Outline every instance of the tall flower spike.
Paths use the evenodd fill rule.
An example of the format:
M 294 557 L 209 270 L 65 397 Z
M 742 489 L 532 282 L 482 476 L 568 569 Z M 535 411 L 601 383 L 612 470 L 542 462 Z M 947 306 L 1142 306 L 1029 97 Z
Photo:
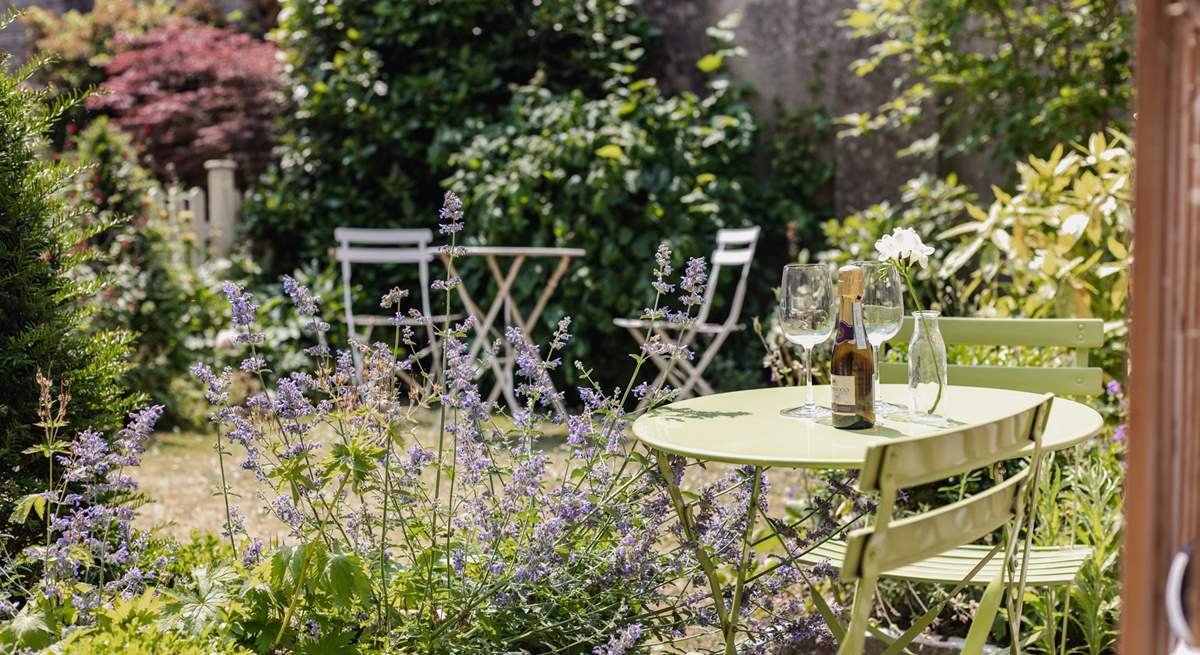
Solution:
M 654 281 L 652 283 L 653 288 L 660 294 L 669 294 L 675 289 L 670 283 L 666 282 L 666 278 L 670 275 L 673 269 L 670 262 L 671 256 L 671 252 L 670 245 L 665 241 L 660 243 L 656 252 L 655 257 Z
M 439 212 L 439 218 L 441 222 L 439 225 L 439 230 L 441 234 L 454 234 L 462 230 L 464 226 L 463 219 L 462 203 L 460 198 L 451 191 L 447 191 L 444 197 L 444 202 L 442 207 Z
M 694 257 L 689 259 L 679 285 L 682 291 L 681 302 L 688 307 L 699 305 L 702 301 L 707 279 L 706 260 L 699 257 Z
M 227 281 L 222 285 L 222 290 L 231 304 L 233 322 L 236 327 L 245 328 L 252 324 L 259 306 L 245 290 L 242 285 Z

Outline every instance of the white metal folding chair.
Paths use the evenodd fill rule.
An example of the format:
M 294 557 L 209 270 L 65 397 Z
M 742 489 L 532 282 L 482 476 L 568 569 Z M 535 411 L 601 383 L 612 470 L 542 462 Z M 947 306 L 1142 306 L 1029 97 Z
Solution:
M 387 229 L 342 227 L 335 229 L 335 238 L 339 243 L 335 256 L 341 265 L 346 323 L 350 339 L 368 343 L 373 328 L 377 326 L 392 326 L 398 324 L 395 316 L 354 314 L 352 293 L 352 264 L 396 265 L 400 264 L 417 265 L 420 285 L 421 318 L 402 316 L 398 325 L 424 328 L 429 343 L 415 355 L 420 358 L 433 354 L 432 370 L 436 372 L 439 365 L 435 325 L 446 320 L 458 320 L 461 316 L 433 315 L 429 295 L 429 263 L 437 254 L 430 246 L 434 235 L 430 229 Z M 356 368 L 361 376 L 361 355 L 357 349 L 352 348 Z
M 748 277 L 760 231 L 758 226 L 743 228 L 718 230 L 717 245 L 711 257 L 710 277 L 695 322 L 685 325 L 665 321 L 619 318 L 613 320 L 615 325 L 626 328 L 640 346 L 656 336 L 666 342 L 674 341 L 669 333 L 677 331 L 680 344 L 690 347 L 699 334 L 711 337 L 708 345 L 695 363 L 679 357 L 674 364 L 660 354 L 651 354 L 651 358 L 661 371 L 654 386 L 662 383 L 665 377 L 678 391 L 678 397 L 683 398 L 693 395 L 694 388 L 707 395 L 715 391 L 703 377 L 704 371 L 711 363 L 730 334 L 746 327 L 738 322 L 744 299 Z M 736 288 L 725 319 L 722 323 L 710 322 L 710 315 L 722 271 L 726 267 L 738 272 Z

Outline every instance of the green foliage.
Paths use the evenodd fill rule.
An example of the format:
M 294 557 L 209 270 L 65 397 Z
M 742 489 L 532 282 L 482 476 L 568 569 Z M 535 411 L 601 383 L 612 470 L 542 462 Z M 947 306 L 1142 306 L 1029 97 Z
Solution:
M 279 45 L 286 65 L 287 93 L 296 107 L 284 120 L 283 157 L 278 169 L 268 174 L 248 210 L 249 231 L 267 247 L 272 272 L 286 272 L 313 258 L 324 258 L 335 225 L 388 226 L 429 224 L 421 208 L 437 206 L 439 181 L 448 173 L 447 161 L 464 137 L 463 128 L 470 118 L 488 122 L 498 117 L 514 93 L 509 85 L 526 84 L 538 74 L 550 92 L 576 90 L 587 98 L 601 94 L 606 80 L 615 72 L 636 70 L 651 28 L 632 8 L 632 0 L 598 0 L 585 6 L 570 0 L 514 3 L 499 12 L 493 4 L 464 0 L 430 3 L 347 0 L 331 3 L 284 0 L 274 38 Z
M 77 282 L 76 275 L 93 255 L 79 245 L 109 226 L 103 221 L 86 224 L 81 213 L 66 204 L 61 194 L 74 172 L 71 167 L 38 159 L 34 148 L 45 137 L 52 122 L 71 104 L 67 100 L 48 105 L 45 93 L 23 85 L 37 67 L 29 67 L 13 73 L 0 72 L 0 379 L 8 381 L 4 398 L 0 400 L 0 469 L 6 472 L 0 483 L 0 516 L 8 517 L 17 498 L 44 487 L 44 469 L 36 455 L 22 453 L 38 439 L 31 427 L 37 422 L 38 388 L 34 378 L 39 370 L 70 386 L 72 412 L 66 419 L 71 430 L 90 425 L 102 430 L 116 425 L 135 402 L 125 392 L 121 381 L 128 368 L 129 335 L 119 331 L 86 329 L 90 311 L 87 306 L 100 284 Z M 30 535 L 17 534 L 18 546 Z
M 177 631 L 174 618 L 167 614 L 170 605 L 164 598 L 150 590 L 129 600 L 120 600 L 111 608 L 99 611 L 95 626 L 75 632 L 57 646 L 59 652 L 65 655 L 206 655 L 215 651 L 232 655 L 247 655 L 251 652 L 216 638 Z
M 146 2 L 134 0 L 97 0 L 90 11 L 83 12 L 73 9 L 61 14 L 45 8 L 31 6 L 22 16 L 35 52 L 53 54 L 55 59 L 40 70 L 37 76 L 38 81 L 53 87 L 58 92 L 68 92 L 96 87 L 106 79 L 104 69 L 115 50 L 115 39 L 122 34 L 141 34 L 165 24 L 175 11 L 173 4 L 159 0 Z
M 1056 143 L 1083 139 L 1110 126 L 1123 126 L 1131 106 L 1132 6 L 1119 0 L 1084 0 L 1068 3 L 1049 3 L 1026 0 L 923 0 L 907 2 L 888 0 L 859 0 L 843 22 L 852 37 L 871 40 L 869 55 L 852 66 L 857 75 L 867 75 L 888 63 L 886 75 L 895 76 L 896 95 L 869 114 L 850 114 L 838 120 L 847 128 L 842 134 L 859 135 L 883 128 L 911 127 L 932 111 L 936 132 L 923 135 L 900 154 L 953 156 L 969 153 L 989 153 L 1001 171 L 1029 152 L 1048 152 Z
M 924 174 L 905 183 L 901 188 L 899 206 L 885 200 L 842 219 L 832 219 L 823 223 L 823 230 L 830 249 L 818 254 L 819 259 L 841 264 L 854 260 L 872 260 L 877 258 L 875 243 L 895 228 L 904 227 L 915 229 L 925 243 L 935 248 L 934 261 L 940 261 L 944 247 L 934 238 L 942 231 L 956 225 L 977 197 L 952 174 L 943 179 Z M 947 314 L 963 314 L 969 311 L 962 302 L 957 301 L 955 287 L 942 284 L 931 273 L 939 267 L 935 264 L 929 269 L 915 271 L 913 282 L 925 306 L 939 307 Z
M 1120 573 L 1119 569 L 1123 524 L 1124 472 L 1120 448 L 1107 445 L 1053 456 L 1045 485 L 1039 497 L 1039 521 L 1035 539 L 1036 545 L 1087 545 L 1094 549 L 1093 557 L 1087 561 L 1069 592 L 1038 590 L 1029 597 L 1027 620 L 1032 622 L 1030 633 L 1040 635 L 1033 648 L 1044 653 L 1066 652 L 1062 645 L 1075 645 L 1074 652 L 1098 655 L 1115 650 L 1119 611 Z
M 105 281 L 104 290 L 90 302 L 94 309 L 91 319 L 92 330 L 119 330 L 131 334 L 135 342 L 129 379 L 135 388 L 148 392 L 153 401 L 169 407 L 175 420 L 183 418 L 186 403 L 174 381 L 182 376 L 203 350 L 202 335 L 215 332 L 222 319 L 223 307 L 214 283 L 189 262 L 195 242 L 153 211 L 148 194 L 155 181 L 139 164 L 130 138 L 99 117 L 66 144 L 71 148 L 63 154 L 63 160 L 83 169 L 65 189 L 65 198 L 86 223 L 113 226 L 90 239 L 97 256 L 87 267 L 76 271 L 76 279 L 95 284 Z
M 1019 181 L 1013 194 L 994 188 L 995 200 L 986 211 L 972 203 L 966 207 L 971 220 L 939 233 L 939 240 L 959 239 L 938 269 L 939 278 L 948 279 L 964 271 L 968 280 L 967 295 L 978 294 L 974 302 L 1001 315 L 1077 317 L 1096 317 L 1121 322 L 1126 318 L 1132 226 L 1131 190 L 1132 144 L 1126 135 L 1114 131 L 1108 139 L 1102 133 L 1093 134 L 1086 143 L 1067 150 L 1060 143 L 1045 160 L 1034 156 L 1016 166 Z
M 1041 317 L 1097 317 L 1105 320 L 1106 346 L 1094 352 L 1093 363 L 1104 368 L 1109 377 L 1124 381 L 1132 234 L 1131 180 L 1133 159 L 1129 137 L 1114 130 L 1108 138 L 1098 132 L 1069 151 L 1059 144 L 1045 160 L 1033 156 L 1016 166 L 1019 181 L 1013 194 L 994 188 L 995 201 L 985 210 L 973 204 L 967 204 L 968 220 L 938 233 L 937 240 L 953 244 L 935 270 L 938 277 L 957 290 L 957 300 L 982 315 Z
M 641 80 L 617 87 L 600 100 L 589 100 L 580 93 L 557 95 L 538 83 L 518 90 L 505 121 L 483 130 L 450 160 L 460 171 L 448 180 L 451 188 L 464 197 L 471 234 L 484 243 L 584 247 L 588 254 L 557 293 L 546 315 L 549 324 L 568 313 L 575 315 L 578 335 L 576 357 L 623 351 L 629 346 L 628 335 L 611 325 L 612 316 L 637 316 L 652 299 L 639 291 L 643 272 L 652 268 L 656 245 L 664 239 L 683 255 L 707 257 L 716 229 L 760 222 L 763 217 L 753 212 L 755 187 L 749 169 L 756 127 L 747 107 L 719 89 L 704 99 L 688 94 L 666 97 L 653 80 Z M 530 298 L 542 290 L 531 282 L 517 293 Z M 721 283 L 733 287 L 729 275 Z
M 822 241 L 821 222 L 834 214 L 831 192 L 835 168 L 830 157 L 833 127 L 831 114 L 823 106 L 815 105 L 782 113 L 772 133 L 769 148 L 772 169 L 771 181 L 775 206 L 771 212 L 787 222 L 787 238 L 790 248 L 789 259 L 794 259 L 800 249 L 811 249 Z
M 34 54 L 51 57 L 36 73 L 34 79 L 46 87 L 51 98 L 63 97 L 97 87 L 107 79 L 105 69 L 116 49 L 117 36 L 122 35 L 140 35 L 166 24 L 172 16 L 181 15 L 199 16 L 207 13 L 205 0 L 192 0 L 176 3 L 159 0 L 96 0 L 90 11 L 84 12 L 74 9 L 61 13 L 33 5 L 26 8 L 22 15 L 22 21 L 27 29 Z M 66 121 L 83 122 L 88 118 L 83 106 L 74 106 L 53 123 L 53 142 L 60 143 L 68 137 Z

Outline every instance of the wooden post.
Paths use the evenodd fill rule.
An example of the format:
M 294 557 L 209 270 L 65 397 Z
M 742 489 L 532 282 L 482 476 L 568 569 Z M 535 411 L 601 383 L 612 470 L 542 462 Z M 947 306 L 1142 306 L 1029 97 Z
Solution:
M 1120 652 L 1126 655 L 1166 655 L 1171 643 L 1164 607 L 1166 573 L 1173 553 L 1200 534 L 1200 104 L 1200 0 L 1138 0 L 1137 11 L 1134 231 L 1136 242 L 1133 263 L 1129 437 Z M 1193 634 L 1200 635 L 1200 584 L 1191 585 Z
M 205 162 L 208 179 L 208 198 L 210 254 L 215 257 L 227 257 L 232 247 L 240 203 L 234 177 L 236 162 L 229 160 L 210 160 Z
M 208 217 L 204 190 L 198 187 L 192 187 L 187 194 L 188 206 L 191 216 L 191 224 L 194 241 L 190 258 L 193 266 L 198 266 L 204 261 L 208 252 Z

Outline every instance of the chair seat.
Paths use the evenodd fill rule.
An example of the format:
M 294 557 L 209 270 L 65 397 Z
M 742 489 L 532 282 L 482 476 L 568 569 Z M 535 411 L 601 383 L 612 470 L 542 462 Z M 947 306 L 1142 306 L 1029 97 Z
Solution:
M 666 321 L 651 321 L 640 319 L 617 318 L 612 321 L 616 326 L 631 329 L 645 329 L 651 327 L 672 330 L 681 330 L 683 325 Z M 728 327 L 722 324 L 706 323 L 691 324 L 687 329 L 706 334 L 714 334 L 723 332 L 727 330 L 741 330 L 745 328 L 744 323 Z
M 993 546 L 967 545 L 950 550 L 917 563 L 899 567 L 880 574 L 885 578 L 953 585 L 963 580 L 978 563 L 992 550 Z M 1082 566 L 1093 554 L 1092 548 L 1085 546 L 1060 546 L 1038 547 L 1031 548 L 1026 576 L 1027 584 L 1038 586 L 1057 586 L 1071 584 Z M 800 562 L 811 565 L 827 562 L 840 569 L 845 550 L 845 541 L 829 540 L 799 557 Z M 968 583 L 983 587 L 996 577 L 1003 562 L 1003 553 L 997 553 Z
M 355 326 L 391 326 L 395 325 L 416 326 L 422 325 L 426 318 L 419 319 L 406 316 L 401 318 L 398 324 L 394 316 L 362 315 L 355 315 L 352 320 Z M 443 314 L 426 317 L 436 325 L 448 321 L 458 321 L 465 317 L 461 314 Z

